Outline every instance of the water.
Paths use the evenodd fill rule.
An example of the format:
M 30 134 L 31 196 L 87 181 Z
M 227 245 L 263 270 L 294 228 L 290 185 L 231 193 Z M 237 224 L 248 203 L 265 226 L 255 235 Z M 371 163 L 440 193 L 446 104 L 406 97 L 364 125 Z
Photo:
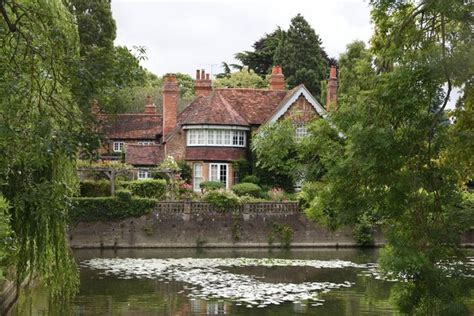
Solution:
M 396 310 L 390 301 L 390 290 L 394 283 L 378 279 L 370 274 L 373 269 L 371 264 L 377 261 L 377 250 L 340 249 L 276 250 L 202 250 L 188 249 L 166 250 L 135 249 L 131 250 L 76 250 L 75 255 L 80 267 L 81 286 L 79 294 L 71 302 L 49 304 L 44 290 L 37 288 L 23 294 L 12 315 L 216 315 L 221 314 L 240 315 L 397 315 Z M 474 300 L 470 304 L 474 315 Z

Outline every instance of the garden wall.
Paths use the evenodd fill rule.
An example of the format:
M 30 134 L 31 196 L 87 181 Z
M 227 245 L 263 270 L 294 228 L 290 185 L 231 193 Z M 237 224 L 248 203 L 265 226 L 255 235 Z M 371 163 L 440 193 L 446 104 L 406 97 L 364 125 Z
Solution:
M 132 247 L 278 247 L 289 243 L 293 247 L 340 247 L 356 246 L 350 229 L 345 229 L 335 232 L 331 232 L 320 225 L 308 221 L 295 202 L 271 203 L 249 203 L 239 207 L 233 212 L 217 210 L 210 203 L 198 202 L 166 202 L 158 204 L 152 212 L 141 217 L 115 221 L 79 222 L 71 225 L 69 232 L 70 245 L 75 248 L 118 247 L 116 248 Z M 381 234 L 377 232 L 375 240 L 377 245 L 383 244 L 383 239 Z

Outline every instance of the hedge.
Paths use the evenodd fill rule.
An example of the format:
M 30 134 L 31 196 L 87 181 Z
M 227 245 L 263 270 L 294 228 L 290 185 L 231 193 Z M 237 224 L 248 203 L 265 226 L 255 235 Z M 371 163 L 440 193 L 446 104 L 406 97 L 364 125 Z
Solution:
M 119 195 L 121 197 L 88 197 L 74 198 L 69 215 L 72 222 L 84 221 L 89 222 L 105 220 L 115 220 L 124 219 L 130 217 L 138 217 L 150 213 L 158 201 L 155 199 L 133 197 L 129 199 L 126 198 L 127 193 L 122 191 Z
M 210 203 L 217 208 L 222 211 L 231 211 L 238 207 L 240 204 L 239 198 L 233 193 L 229 191 L 221 190 L 210 190 L 203 196 L 203 200 Z
M 80 196 L 85 197 L 93 197 L 106 196 L 110 196 L 110 182 L 107 180 L 85 180 L 80 182 Z
M 249 195 L 255 197 L 260 197 L 262 192 L 262 191 L 261 187 L 253 183 L 240 183 L 232 186 L 232 191 L 238 195 L 239 196 Z
M 166 193 L 166 188 L 167 184 L 165 179 L 151 179 L 149 180 L 126 181 L 120 182 L 120 187 L 127 190 L 130 190 L 133 195 L 146 198 L 154 198 L 160 200 L 164 200 Z
M 200 188 L 206 191 L 213 190 L 223 189 L 224 188 L 224 184 L 222 182 L 216 181 L 204 181 L 200 183 Z

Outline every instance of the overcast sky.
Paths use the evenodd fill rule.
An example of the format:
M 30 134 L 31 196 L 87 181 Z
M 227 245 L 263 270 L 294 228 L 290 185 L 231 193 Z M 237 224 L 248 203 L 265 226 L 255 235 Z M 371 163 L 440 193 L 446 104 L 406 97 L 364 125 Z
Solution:
M 287 29 L 291 19 L 300 12 L 320 36 L 326 51 L 332 57 L 337 57 L 344 51 L 347 44 L 357 39 L 368 41 L 372 31 L 370 23 L 370 12 L 367 1 L 359 0 L 328 0 L 324 1 L 310 0 L 274 0 L 234 1 L 230 0 L 212 1 L 154 1 L 112 0 L 112 9 L 117 25 L 116 45 L 137 46 L 146 46 L 148 60 L 141 62 L 143 66 L 158 75 L 170 72 L 182 72 L 194 76 L 196 69 L 204 68 L 208 72 L 219 73 L 222 61 L 234 62 L 234 53 L 251 49 L 251 45 L 266 33 L 272 32 L 277 26 Z

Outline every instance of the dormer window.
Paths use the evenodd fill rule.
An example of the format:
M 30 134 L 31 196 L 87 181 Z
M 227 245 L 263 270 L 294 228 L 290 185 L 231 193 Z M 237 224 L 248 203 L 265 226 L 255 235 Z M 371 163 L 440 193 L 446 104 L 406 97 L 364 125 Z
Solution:
M 122 141 L 117 141 L 113 142 L 113 151 L 116 152 L 122 152 L 124 147 L 124 142 Z

